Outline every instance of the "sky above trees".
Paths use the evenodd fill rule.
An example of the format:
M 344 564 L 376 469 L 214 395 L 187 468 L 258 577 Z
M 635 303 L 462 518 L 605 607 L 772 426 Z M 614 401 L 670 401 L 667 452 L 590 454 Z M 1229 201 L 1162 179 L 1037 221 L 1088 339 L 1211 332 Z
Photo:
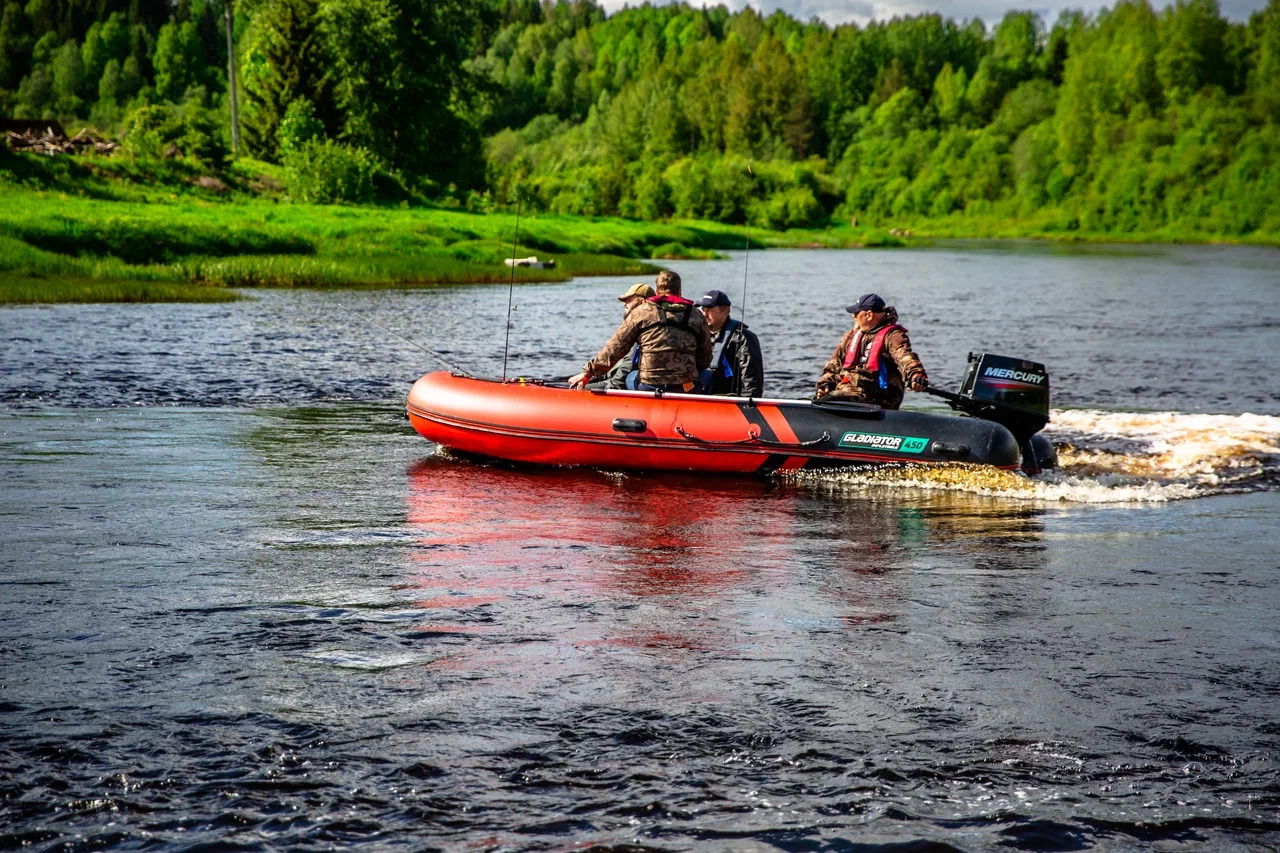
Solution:
M 749 5 L 766 14 L 779 9 L 802 21 L 816 17 L 833 24 L 852 22 L 864 24 L 870 20 L 889 20 L 895 16 L 935 12 L 954 19 L 980 18 L 990 26 L 996 25 L 1009 10 L 1031 11 L 1038 14 L 1049 26 L 1064 9 L 1083 9 L 1090 13 L 1112 3 L 1108 0 L 1034 0 L 1030 2 L 1015 2 L 1011 0 L 748 0 L 716 0 L 705 5 L 715 5 L 720 1 L 734 11 Z M 1265 6 L 1265 0 L 1219 0 L 1223 17 L 1242 21 Z M 626 5 L 639 6 L 642 0 L 598 0 L 607 11 L 613 12 Z M 1153 5 L 1158 9 L 1170 4 L 1153 0 Z M 649 0 L 656 5 L 670 0 Z M 690 0 L 694 6 L 703 5 L 697 0 Z

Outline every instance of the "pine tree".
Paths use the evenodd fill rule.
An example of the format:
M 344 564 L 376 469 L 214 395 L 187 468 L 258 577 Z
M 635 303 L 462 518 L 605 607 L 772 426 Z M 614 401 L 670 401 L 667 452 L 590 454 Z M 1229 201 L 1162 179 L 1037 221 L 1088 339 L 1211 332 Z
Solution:
M 0 89 L 15 89 L 29 65 L 33 40 L 29 21 L 21 6 L 15 0 L 11 0 L 5 5 L 0 22 Z
M 121 69 L 119 60 L 113 58 L 108 60 L 99 79 L 97 87 L 99 102 L 106 106 L 114 106 L 120 103 L 121 97 Z
M 155 69 L 155 83 L 157 95 L 162 99 L 174 102 L 180 101 L 188 88 L 200 84 L 204 75 L 203 50 L 194 24 L 190 21 L 179 23 L 171 21 L 162 27 L 157 37 L 153 62 Z
M 288 106 L 299 98 L 309 99 L 328 135 L 335 136 L 339 123 L 333 99 L 332 60 L 327 53 L 321 30 L 320 8 L 317 0 L 268 0 L 254 18 L 244 41 L 240 63 L 245 106 L 241 119 L 245 143 L 255 155 L 272 161 L 278 157 L 278 130 Z M 386 104 L 387 109 L 399 109 L 398 104 Z
M 84 72 L 79 44 L 72 40 L 65 43 L 54 55 L 51 66 L 53 85 L 54 109 L 62 116 L 78 114 L 84 102 L 80 95 L 83 86 Z

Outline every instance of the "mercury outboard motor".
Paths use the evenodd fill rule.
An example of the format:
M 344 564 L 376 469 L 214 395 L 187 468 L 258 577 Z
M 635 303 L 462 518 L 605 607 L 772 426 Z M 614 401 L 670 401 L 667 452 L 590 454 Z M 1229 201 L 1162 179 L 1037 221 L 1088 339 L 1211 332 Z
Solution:
M 1042 469 L 1056 467 L 1056 454 L 1047 439 L 1036 435 L 1049 422 L 1049 377 L 1042 364 L 1015 358 L 983 353 L 970 353 L 966 373 L 956 394 L 929 388 L 929 392 L 947 399 L 952 408 L 1000 424 L 1008 429 L 1018 441 L 1022 458 L 1022 470 L 1029 474 L 1038 474 Z

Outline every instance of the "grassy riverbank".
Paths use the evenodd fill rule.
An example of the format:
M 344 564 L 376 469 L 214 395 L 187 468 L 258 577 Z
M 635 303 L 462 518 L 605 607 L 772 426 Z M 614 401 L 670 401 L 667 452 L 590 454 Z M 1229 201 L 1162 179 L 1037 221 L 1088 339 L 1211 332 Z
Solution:
M 511 255 L 517 220 L 514 212 L 474 213 L 419 203 L 364 207 L 293 204 L 282 200 L 269 165 L 243 162 L 216 179 L 180 162 L 158 163 L 150 170 L 124 157 L 61 159 L 50 163 L 12 154 L 0 162 L 0 302 L 218 300 L 236 297 L 227 287 L 404 286 L 508 282 L 512 272 L 502 261 Z M 705 258 L 744 246 L 748 236 L 754 247 L 896 245 L 900 240 L 874 228 L 768 232 L 705 222 L 652 223 L 610 218 L 534 215 L 521 217 L 516 256 L 555 260 L 555 269 L 516 269 L 516 282 L 563 281 L 582 275 L 652 276 L 660 268 L 645 258 Z
M 1034 240 L 1064 243 L 1205 244 L 1222 245 L 1246 245 L 1280 247 L 1280 232 L 1255 231 L 1245 236 L 1173 227 L 1131 232 L 1098 231 L 1082 229 L 1049 213 L 1024 219 L 993 217 L 956 216 L 938 219 L 927 219 L 905 225 L 902 230 L 917 242 L 938 239 L 978 240 Z
M 283 199 L 275 166 L 243 160 L 215 176 L 182 159 L 143 163 L 123 156 L 43 158 L 0 152 L 0 303 L 222 301 L 240 298 L 233 288 L 354 286 L 394 287 L 508 282 L 512 272 L 502 261 L 511 256 L 517 218 L 512 210 L 478 213 L 406 199 L 397 204 L 362 207 L 294 204 Z M 1048 217 L 1017 219 L 956 216 L 898 223 L 895 228 L 845 224 L 823 229 L 768 231 L 705 221 L 646 222 L 622 219 L 533 214 L 521 217 L 516 255 L 556 260 L 555 269 L 516 269 L 516 282 L 561 281 L 584 275 L 652 276 L 660 267 L 644 259 L 711 258 L 751 241 L 753 248 L 894 246 L 935 238 L 1028 238 L 1078 242 L 1232 242 L 1275 245 L 1280 236 L 1240 238 L 1165 230 L 1121 234 L 1080 230 L 1077 224 Z

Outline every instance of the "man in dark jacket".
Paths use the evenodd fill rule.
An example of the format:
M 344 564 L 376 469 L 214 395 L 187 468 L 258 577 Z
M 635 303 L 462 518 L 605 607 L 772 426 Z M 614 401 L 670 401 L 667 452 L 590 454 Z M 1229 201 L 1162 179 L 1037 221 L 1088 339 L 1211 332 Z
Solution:
M 761 398 L 763 394 L 764 374 L 761 350 L 757 336 L 741 322 L 730 318 L 731 304 L 729 297 L 720 290 L 710 290 L 702 297 L 699 303 L 713 339 L 714 346 L 711 366 L 702 372 L 700 379 L 701 388 L 706 394 Z
M 898 313 L 876 294 L 867 294 L 845 309 L 853 315 L 854 326 L 843 338 L 824 368 L 815 390 L 814 400 L 831 398 L 878 404 L 887 409 L 899 409 L 904 395 L 904 385 L 914 391 L 924 391 L 928 385 L 928 377 L 919 359 L 913 351 L 905 328 L 897 324 Z
M 656 296 L 645 300 L 627 314 L 622 323 L 598 354 L 584 366 L 583 371 L 570 379 L 571 387 L 580 388 L 593 379 L 604 374 L 638 342 L 641 349 L 637 389 L 673 392 L 690 392 L 696 387 L 699 371 L 709 366 L 712 354 L 712 343 L 705 319 L 692 301 L 681 297 L 681 278 L 671 270 L 658 273 L 655 284 Z

